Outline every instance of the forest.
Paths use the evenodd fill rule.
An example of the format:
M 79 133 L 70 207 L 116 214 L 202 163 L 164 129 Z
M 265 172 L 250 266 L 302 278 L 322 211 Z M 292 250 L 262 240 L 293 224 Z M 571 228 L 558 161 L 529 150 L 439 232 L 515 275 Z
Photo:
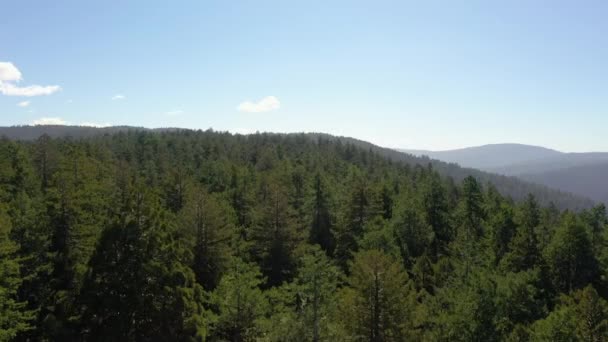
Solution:
M 293 134 L 236 135 L 211 131 L 125 131 L 75 138 L 42 136 L 32 140 L 0 139 L 0 341 L 518 341 L 608 341 L 608 239 L 608 218 L 604 204 L 572 208 L 530 195 L 513 198 L 493 184 L 472 175 L 460 178 L 449 177 L 429 162 L 415 164 L 358 143 L 319 135 Z

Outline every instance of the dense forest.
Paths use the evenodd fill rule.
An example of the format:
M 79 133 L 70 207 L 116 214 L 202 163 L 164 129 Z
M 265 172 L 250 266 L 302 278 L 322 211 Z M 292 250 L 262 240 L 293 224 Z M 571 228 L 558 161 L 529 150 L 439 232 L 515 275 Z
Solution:
M 450 177 L 456 182 L 461 182 L 467 177 L 471 175 L 484 184 L 490 182 L 502 194 L 518 201 L 524 200 L 529 194 L 533 194 L 538 202 L 543 206 L 554 205 L 560 210 L 569 209 L 573 210 L 590 209 L 596 204 L 588 198 L 562 191 L 542 185 L 517 178 L 466 167 L 453 163 L 449 163 L 435 159 L 430 159 L 426 156 L 417 156 L 397 150 L 381 147 L 368 142 L 349 137 L 337 136 L 321 133 L 307 133 L 303 135 L 313 140 L 323 139 L 329 142 L 338 142 L 371 151 L 381 156 L 413 166 L 418 165 L 430 165 L 443 177 Z M 141 127 L 127 126 L 94 127 L 84 126 L 54 125 L 41 125 L 29 126 L 22 126 L 0 127 L 0 137 L 4 136 L 14 140 L 30 141 L 38 139 L 41 135 L 46 135 L 52 138 L 67 138 L 78 139 L 98 137 L 119 133 L 151 132 L 158 133 L 178 132 L 184 130 L 179 128 L 160 128 L 150 129 Z M 501 158 L 499 156 L 491 158 L 495 160 Z
M 512 199 L 491 184 L 472 176 L 457 178 L 446 177 L 432 164 L 412 164 L 360 144 L 319 135 L 254 134 L 246 136 L 208 131 L 160 131 L 130 130 L 80 138 L 43 137 L 28 141 L 0 140 L 0 341 L 549 341 L 608 341 L 608 286 L 607 212 L 603 204 L 581 210 L 567 210 L 533 196 Z

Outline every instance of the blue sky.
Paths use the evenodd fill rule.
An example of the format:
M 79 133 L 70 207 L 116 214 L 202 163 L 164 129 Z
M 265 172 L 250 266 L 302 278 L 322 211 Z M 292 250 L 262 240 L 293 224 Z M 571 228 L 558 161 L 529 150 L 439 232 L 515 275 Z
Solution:
M 50 122 L 200 128 L 243 132 L 266 131 L 290 132 L 315 131 L 351 136 L 389 147 L 446 149 L 490 143 L 513 142 L 541 145 L 567 151 L 608 151 L 608 1 L 330 1 L 49 1 L 21 0 L 0 3 L 0 75 L 0 126 Z

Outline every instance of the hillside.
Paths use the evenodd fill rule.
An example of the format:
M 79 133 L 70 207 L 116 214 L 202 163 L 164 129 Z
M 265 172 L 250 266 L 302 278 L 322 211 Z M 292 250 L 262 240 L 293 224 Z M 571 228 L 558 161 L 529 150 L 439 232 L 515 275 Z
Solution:
M 597 152 L 583 153 L 566 153 L 535 146 L 512 144 L 496 144 L 449 151 L 411 151 L 417 155 L 426 155 L 444 161 L 457 163 L 464 167 L 474 167 L 495 174 L 514 176 L 523 180 L 531 182 L 598 201 L 608 203 L 608 184 L 605 180 L 605 166 L 608 162 L 608 153 Z
M 598 202 L 608 203 L 608 162 L 601 164 L 596 164 L 576 166 L 567 168 L 561 168 L 547 171 L 540 173 L 522 174 L 517 177 L 522 179 L 565 191 L 584 195 Z
M 369 341 L 501 341 L 510 336 L 547 336 L 548 324 L 561 324 L 564 310 L 572 327 L 588 322 L 585 309 L 594 305 L 608 305 L 598 299 L 604 292 L 605 264 L 597 261 L 604 257 L 606 212 L 603 205 L 577 213 L 540 206 L 532 195 L 517 204 L 470 176 L 460 181 L 439 175 L 439 170 L 466 174 L 469 170 L 436 161 L 433 168 L 409 163 L 430 161 L 355 140 L 319 134 L 269 134 L 235 135 L 220 132 L 183 130 L 155 131 L 131 129 L 117 133 L 78 138 L 0 139 L 0 269 L 3 277 L 0 313 L 12 335 L 10 341 L 157 341 L 315 341 L 353 341 L 366 334 L 370 325 L 389 338 Z M 564 269 L 564 265 L 576 265 L 577 273 Z M 461 329 L 467 323 L 481 328 Z M 372 307 L 382 319 L 369 314 Z
M 431 158 L 458 164 L 465 167 L 469 167 L 484 170 L 491 170 L 515 164 L 522 164 L 529 161 L 536 161 L 558 156 L 563 153 L 542 147 L 519 144 L 491 144 L 481 146 L 442 151 L 414 150 L 399 150 L 419 156 L 427 156 Z
M 321 133 L 311 133 L 302 135 L 314 140 L 321 138 L 330 141 L 338 141 L 372 151 L 392 160 L 406 163 L 412 167 L 418 165 L 425 166 L 430 165 L 443 176 L 451 178 L 456 182 L 460 182 L 471 174 L 484 184 L 492 183 L 501 194 L 512 198 L 516 201 L 522 201 L 530 193 L 534 194 L 539 202 L 545 206 L 552 202 L 559 208 L 577 210 L 592 207 L 594 202 L 583 196 L 576 196 L 565 192 L 552 189 L 542 185 L 533 184 L 516 178 L 482 171 L 471 168 L 463 168 L 456 164 L 428 158 L 424 156 L 420 157 L 375 145 L 371 143 L 348 137 L 339 137 Z M 124 126 L 100 128 L 72 126 L 20 126 L 16 127 L 0 127 L 0 136 L 5 136 L 12 139 L 23 140 L 33 140 L 44 134 L 54 137 L 71 137 L 76 138 L 97 137 L 118 132 L 141 131 L 155 131 L 164 132 L 181 130 L 176 128 L 166 128 L 150 130 L 145 128 Z M 551 150 L 541 150 L 548 154 L 552 154 Z M 522 148 L 518 144 L 513 148 Z M 487 148 L 494 150 L 497 146 Z
M 526 174 L 536 174 L 540 175 L 545 172 L 549 172 L 583 166 L 593 167 L 595 165 L 599 165 L 608 162 L 608 153 L 596 152 L 590 152 L 588 153 L 562 153 L 558 155 L 546 158 L 535 160 L 530 160 L 526 162 L 520 162 L 500 167 L 487 169 L 488 171 L 503 174 L 516 176 Z

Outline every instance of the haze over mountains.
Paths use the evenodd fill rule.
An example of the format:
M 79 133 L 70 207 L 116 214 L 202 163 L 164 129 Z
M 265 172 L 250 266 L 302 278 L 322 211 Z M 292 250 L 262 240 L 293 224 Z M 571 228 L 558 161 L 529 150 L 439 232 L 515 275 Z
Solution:
M 542 147 L 518 144 L 494 144 L 475 147 L 443 151 L 409 150 L 400 150 L 419 156 L 423 156 L 452 163 L 456 163 L 464 167 L 470 167 L 494 173 L 510 176 L 515 176 L 521 179 L 590 198 L 596 201 L 608 203 L 608 182 L 606 178 L 608 174 L 608 153 L 604 152 L 574 153 L 566 153 Z

